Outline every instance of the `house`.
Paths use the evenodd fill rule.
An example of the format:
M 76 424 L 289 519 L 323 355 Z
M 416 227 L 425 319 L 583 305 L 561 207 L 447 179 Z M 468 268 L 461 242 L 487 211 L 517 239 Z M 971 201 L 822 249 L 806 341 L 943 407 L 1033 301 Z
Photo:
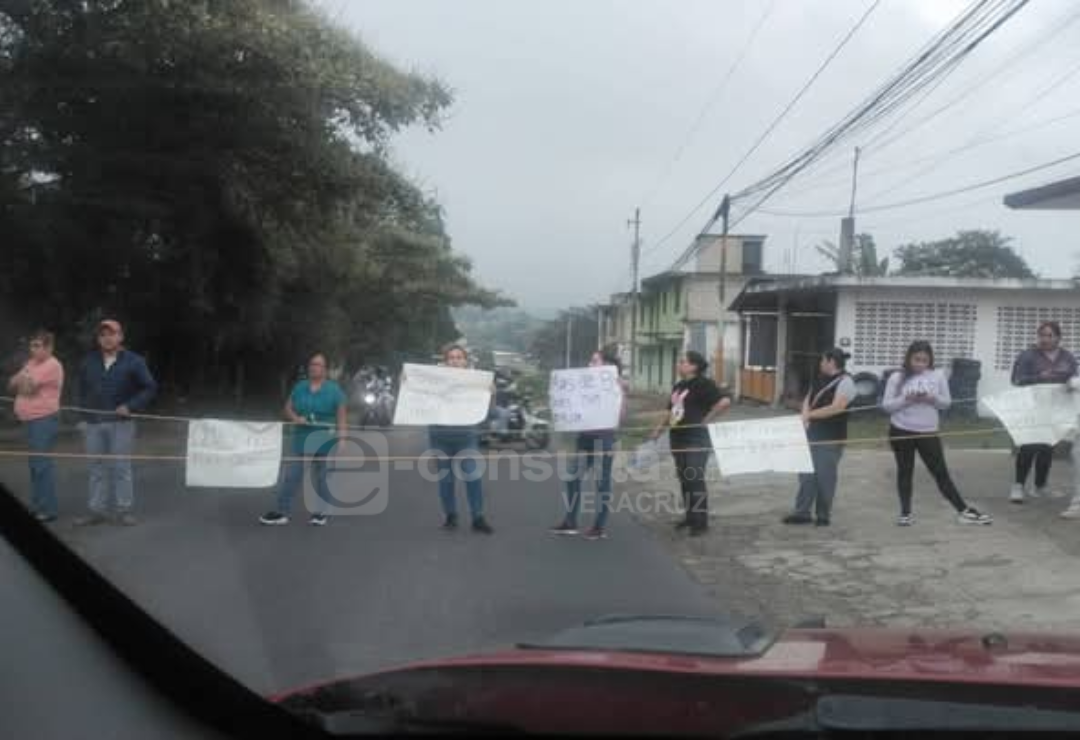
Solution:
M 625 292 L 611 295 L 609 303 L 598 305 L 600 330 L 599 344 L 600 348 L 613 348 L 620 360 L 624 368 L 629 368 L 630 360 L 631 331 L 633 304 L 633 293 Z
M 938 366 L 948 371 L 956 358 L 980 361 L 979 396 L 1009 388 L 1012 365 L 1017 355 L 1033 343 L 1038 323 L 1053 319 L 1062 325 L 1064 348 L 1080 348 L 1080 292 L 1072 280 L 973 279 L 937 277 L 886 277 L 822 276 L 818 277 L 751 281 L 730 306 L 739 314 L 741 326 L 741 367 L 736 390 L 742 397 L 772 404 L 799 405 L 814 375 L 819 352 L 836 345 L 851 353 L 849 369 L 864 386 L 880 382 L 886 370 L 899 366 L 911 340 L 926 339 L 935 347 Z
M 638 306 L 635 367 L 631 369 L 631 381 L 636 390 L 666 392 L 674 382 L 679 355 L 688 350 L 695 350 L 707 357 L 713 365 L 712 373 L 719 381 L 730 383 L 737 368 L 739 333 L 738 315 L 730 312 L 725 316 L 724 342 L 720 342 L 721 308 L 742 290 L 749 278 L 763 274 L 764 235 L 731 235 L 727 236 L 726 279 L 721 283 L 723 237 L 716 235 L 701 235 L 687 252 L 690 269 L 670 270 L 645 278 L 641 284 Z M 632 295 L 619 294 L 618 315 L 626 317 L 626 305 L 632 306 Z M 621 338 L 628 338 L 629 326 L 623 321 Z

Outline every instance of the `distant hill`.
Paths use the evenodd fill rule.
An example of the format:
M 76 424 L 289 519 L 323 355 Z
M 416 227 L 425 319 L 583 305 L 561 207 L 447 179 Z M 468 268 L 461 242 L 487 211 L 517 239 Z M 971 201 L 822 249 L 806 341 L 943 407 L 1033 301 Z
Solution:
M 537 316 L 532 312 L 516 308 L 502 308 L 487 310 L 474 307 L 464 307 L 453 310 L 454 323 L 471 348 L 525 353 L 531 338 L 538 327 L 544 323 L 544 319 Z

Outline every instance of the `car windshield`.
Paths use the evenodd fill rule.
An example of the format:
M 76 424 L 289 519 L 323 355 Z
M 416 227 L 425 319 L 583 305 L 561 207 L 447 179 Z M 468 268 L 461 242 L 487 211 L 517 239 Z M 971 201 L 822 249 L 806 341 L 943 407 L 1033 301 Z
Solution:
M 1075 631 L 1080 479 L 1071 441 L 1080 428 L 1080 322 L 1072 232 L 1080 205 L 1080 155 L 1073 132 L 1080 109 L 1080 8 L 1065 0 L 942 0 L 522 2 L 405 0 L 28 0 L 0 5 L 0 480 L 43 526 L 197 651 L 262 696 L 414 662 L 514 647 L 611 614 L 749 618 L 779 633 L 811 616 L 837 628 Z

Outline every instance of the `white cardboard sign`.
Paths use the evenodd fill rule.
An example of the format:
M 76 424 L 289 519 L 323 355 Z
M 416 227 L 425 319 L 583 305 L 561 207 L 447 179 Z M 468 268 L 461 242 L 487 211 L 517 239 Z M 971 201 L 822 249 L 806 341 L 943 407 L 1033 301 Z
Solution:
M 492 372 L 441 366 L 405 364 L 402 372 L 401 391 L 395 407 L 394 426 L 458 425 L 464 426 L 478 424 L 486 418 L 490 407 L 493 378 Z
M 282 455 L 283 424 L 277 422 L 252 422 L 203 419 L 189 422 L 185 477 L 187 487 L 266 488 L 277 484 Z
M 1013 388 L 982 399 L 983 403 L 994 413 L 1006 428 L 1016 445 L 1035 444 L 1056 444 L 1076 433 L 1080 403 L 1080 394 L 1071 391 L 1064 385 L 1048 384 Z
M 619 382 L 617 369 L 613 365 L 552 371 L 549 386 L 549 399 L 555 431 L 586 431 L 615 429 L 619 426 L 623 400 L 622 388 Z
M 788 472 L 792 473 L 813 472 L 813 464 L 804 426 L 800 416 L 784 416 L 766 419 L 709 424 L 709 433 L 721 473 L 725 476 L 766 472 Z

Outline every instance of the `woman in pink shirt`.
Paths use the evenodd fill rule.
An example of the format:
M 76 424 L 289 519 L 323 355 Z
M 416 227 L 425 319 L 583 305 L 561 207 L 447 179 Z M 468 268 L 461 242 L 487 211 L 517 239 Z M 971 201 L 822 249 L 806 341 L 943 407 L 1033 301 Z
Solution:
M 53 355 L 54 336 L 46 331 L 39 331 L 32 336 L 29 343 L 30 358 L 24 367 L 9 380 L 8 387 L 16 396 L 14 408 L 17 418 L 25 424 L 30 452 L 36 454 L 29 457 L 31 484 L 31 504 L 37 519 L 42 522 L 53 522 L 58 516 L 53 459 L 46 454 L 53 450 L 58 431 L 60 399 L 63 382 L 63 367 Z

